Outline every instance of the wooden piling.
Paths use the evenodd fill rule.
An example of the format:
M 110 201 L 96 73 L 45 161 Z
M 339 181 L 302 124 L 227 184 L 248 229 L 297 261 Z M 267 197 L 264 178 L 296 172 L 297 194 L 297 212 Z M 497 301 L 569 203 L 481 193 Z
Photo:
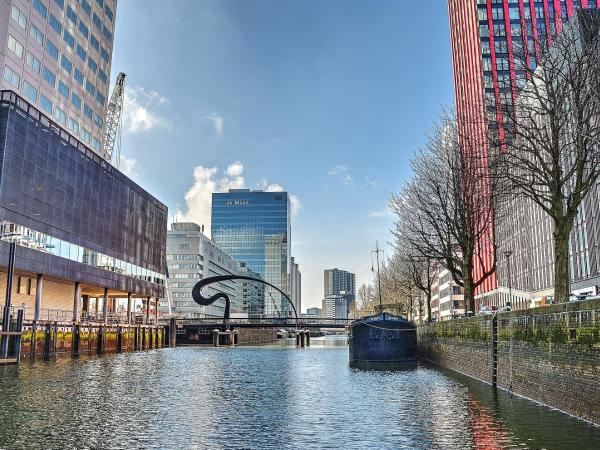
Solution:
M 214 329 L 212 333 L 213 335 L 213 345 L 214 347 L 218 347 L 220 344 L 219 339 L 220 341 L 220 333 L 218 329 Z
M 72 352 L 71 352 L 73 357 L 78 357 L 80 352 L 80 337 L 81 339 L 80 332 L 80 324 L 76 323 L 74 323 L 72 327 L 72 347 L 71 345 Z

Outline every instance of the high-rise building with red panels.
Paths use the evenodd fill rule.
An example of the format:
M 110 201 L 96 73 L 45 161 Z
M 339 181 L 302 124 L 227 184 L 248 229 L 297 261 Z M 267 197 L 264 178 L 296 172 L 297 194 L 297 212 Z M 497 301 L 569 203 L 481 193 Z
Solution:
M 577 8 L 600 8 L 600 0 L 448 0 L 454 72 L 456 109 L 460 133 L 467 133 L 471 141 L 482 144 L 469 147 L 487 153 L 489 133 L 493 133 L 499 123 L 503 123 L 503 107 L 513 106 L 520 88 L 528 81 L 524 64 L 534 69 L 541 58 L 541 47 L 551 45 L 553 39 Z M 494 259 L 493 246 L 484 243 L 479 246 L 483 264 L 476 263 L 474 279 L 479 278 L 483 270 L 492 267 Z M 477 297 L 482 297 L 498 288 L 498 278 L 493 274 L 476 291 Z M 473 157 L 487 157 L 484 153 Z

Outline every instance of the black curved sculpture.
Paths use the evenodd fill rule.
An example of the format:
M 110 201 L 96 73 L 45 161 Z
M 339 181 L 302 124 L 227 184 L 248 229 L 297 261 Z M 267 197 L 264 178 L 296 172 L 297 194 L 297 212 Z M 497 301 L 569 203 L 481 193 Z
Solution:
M 230 280 L 246 280 L 258 282 L 264 284 L 273 288 L 283 295 L 291 305 L 294 312 L 297 325 L 299 321 L 297 312 L 295 306 L 290 299 L 287 294 L 277 287 L 259 278 L 239 275 L 224 275 L 220 276 L 217 276 L 205 278 L 195 284 L 192 290 L 192 297 L 197 304 L 204 306 L 210 305 L 221 298 L 225 300 L 224 324 L 226 324 L 230 317 L 230 300 L 228 295 L 222 292 L 219 292 L 207 298 L 203 296 L 201 290 L 206 286 L 213 283 Z

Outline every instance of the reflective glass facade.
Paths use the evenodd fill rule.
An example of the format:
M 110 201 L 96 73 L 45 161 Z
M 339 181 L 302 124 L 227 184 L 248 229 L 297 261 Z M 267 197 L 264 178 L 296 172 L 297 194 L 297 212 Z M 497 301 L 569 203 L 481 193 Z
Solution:
M 5 231 L 30 248 L 73 261 L 152 282 L 160 285 L 166 270 L 165 256 L 167 207 L 149 194 L 14 93 L 2 91 L 0 100 L 0 219 L 5 226 Z
M 288 194 L 284 192 L 270 192 L 243 190 L 231 190 L 227 193 L 214 193 L 212 197 L 212 238 L 217 245 L 239 262 L 245 263 L 250 270 L 256 272 L 268 282 L 288 293 L 290 258 L 290 211 Z M 287 314 L 289 308 L 287 300 L 271 289 L 267 289 L 265 296 L 264 314 L 269 315 Z

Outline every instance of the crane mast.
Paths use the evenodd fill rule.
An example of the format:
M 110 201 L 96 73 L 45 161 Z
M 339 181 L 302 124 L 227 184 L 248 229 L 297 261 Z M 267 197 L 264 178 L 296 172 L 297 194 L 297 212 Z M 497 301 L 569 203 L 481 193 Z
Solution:
M 103 145 L 103 158 L 107 161 L 112 163 L 113 155 L 115 160 L 114 165 L 118 167 L 120 158 L 120 140 L 122 120 L 122 114 L 124 94 L 124 84 L 126 73 L 120 72 L 117 77 L 115 86 L 112 93 L 107 109 L 105 121 L 105 129 Z M 117 146 L 117 152 L 114 155 L 115 145 Z

